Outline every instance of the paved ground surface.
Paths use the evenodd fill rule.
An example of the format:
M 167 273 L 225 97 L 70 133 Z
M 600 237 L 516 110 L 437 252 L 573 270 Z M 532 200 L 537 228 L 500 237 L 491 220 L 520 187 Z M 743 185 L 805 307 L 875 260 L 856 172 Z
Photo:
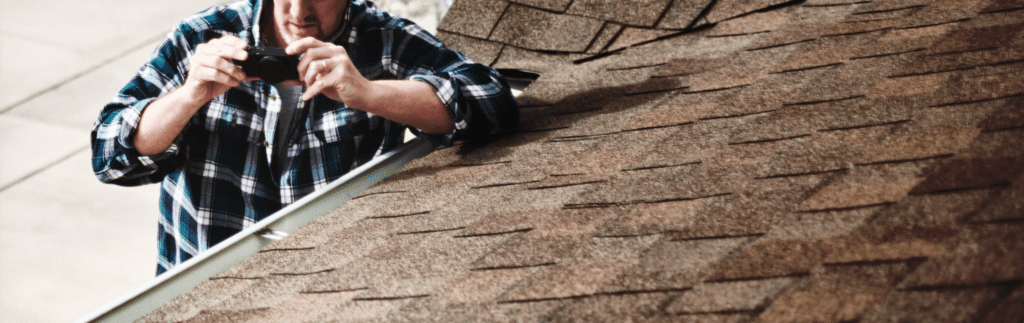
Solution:
M 154 272 L 158 187 L 125 188 L 101 184 L 91 175 L 88 133 L 100 109 L 148 57 L 158 41 L 177 20 L 224 0 L 152 1 L 102 0 L 81 2 L 63 0 L 43 2 L 0 0 L 0 139 L 0 226 L 0 317 L 6 322 L 69 322 L 91 312 L 150 280 Z M 443 12 L 437 1 L 385 0 L 380 4 L 433 29 Z

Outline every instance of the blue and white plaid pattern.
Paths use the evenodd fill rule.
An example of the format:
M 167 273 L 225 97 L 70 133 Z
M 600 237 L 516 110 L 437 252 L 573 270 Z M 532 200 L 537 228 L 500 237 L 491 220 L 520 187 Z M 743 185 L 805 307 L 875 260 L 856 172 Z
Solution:
M 153 156 L 141 156 L 132 143 L 141 114 L 149 102 L 178 88 L 185 81 L 191 55 L 197 45 L 206 41 L 207 30 L 238 36 L 253 45 L 260 44 L 258 21 L 262 0 L 244 0 L 211 8 L 179 22 L 149 60 L 101 113 L 92 130 L 93 169 L 102 182 L 131 186 L 161 182 L 158 274 L 189 258 L 347 173 L 351 169 L 401 144 L 406 126 L 346 106 L 321 95 L 301 105 L 308 113 L 303 127 L 297 129 L 287 150 L 291 161 L 285 173 L 275 176 L 269 164 L 278 109 L 266 109 L 281 102 L 274 87 L 261 81 L 246 82 L 203 106 L 166 152 Z M 443 46 L 439 40 L 411 22 L 377 11 L 374 5 L 364 0 L 352 0 L 345 14 L 345 23 L 331 41 L 345 47 L 358 70 L 369 79 L 407 79 L 424 81 L 436 90 L 458 127 L 451 134 L 429 135 L 412 128 L 414 133 L 445 146 L 468 135 L 514 130 L 518 122 L 518 109 L 504 80 L 490 67 L 472 62 L 464 56 Z

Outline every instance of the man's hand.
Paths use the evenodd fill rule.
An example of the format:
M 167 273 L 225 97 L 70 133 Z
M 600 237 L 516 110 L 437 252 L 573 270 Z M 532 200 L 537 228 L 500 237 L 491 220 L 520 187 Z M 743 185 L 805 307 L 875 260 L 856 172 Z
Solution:
M 372 104 L 372 96 L 376 91 L 372 90 L 373 84 L 358 72 L 344 48 L 335 44 L 320 41 L 310 36 L 292 43 L 286 48 L 286 52 L 290 55 L 302 54 L 298 68 L 300 79 L 308 88 L 301 96 L 301 100 L 308 100 L 317 94 L 322 93 L 333 100 L 341 102 L 353 108 L 364 108 Z
M 232 59 L 243 61 L 249 56 L 246 51 L 248 44 L 235 36 L 225 35 L 203 44 L 198 45 L 191 59 L 191 66 L 185 84 L 181 87 L 188 92 L 192 98 L 203 104 L 224 93 L 247 78 L 241 67 L 233 64 Z

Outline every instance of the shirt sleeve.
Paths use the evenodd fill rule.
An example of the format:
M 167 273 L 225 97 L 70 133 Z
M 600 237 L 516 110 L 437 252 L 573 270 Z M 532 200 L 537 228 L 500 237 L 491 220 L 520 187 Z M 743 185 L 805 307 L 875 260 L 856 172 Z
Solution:
M 456 51 L 445 47 L 441 41 L 418 26 L 403 19 L 394 19 L 389 25 L 394 42 L 386 52 L 390 54 L 386 59 L 390 59 L 391 66 L 399 77 L 411 80 L 423 81 L 431 86 L 444 104 L 447 111 L 455 123 L 455 130 L 446 134 L 428 134 L 416 129 L 412 129 L 414 134 L 442 145 L 450 145 L 455 141 L 486 137 L 500 133 L 513 131 L 519 124 L 519 109 L 504 78 L 491 67 L 473 61 Z
M 187 59 L 189 51 L 186 39 L 179 30 L 175 29 L 165 39 L 150 59 L 120 91 L 111 102 L 104 107 L 94 125 L 91 133 L 92 163 L 94 172 L 100 181 L 125 186 L 132 186 L 158 182 L 179 162 L 180 147 L 182 139 L 181 135 L 163 152 L 156 155 L 146 156 L 139 153 L 134 144 L 134 139 L 142 113 L 146 106 L 154 100 L 180 86 L 184 81 L 186 65 L 181 62 Z

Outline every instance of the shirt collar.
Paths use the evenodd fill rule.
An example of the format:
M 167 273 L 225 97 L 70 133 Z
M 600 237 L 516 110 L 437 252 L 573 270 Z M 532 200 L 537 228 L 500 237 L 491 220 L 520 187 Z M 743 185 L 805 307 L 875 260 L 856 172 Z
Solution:
M 263 40 L 263 33 L 261 23 L 260 23 L 263 12 L 264 0 L 255 0 L 253 6 L 253 18 L 252 23 L 252 38 L 250 42 L 253 45 L 258 46 L 262 46 Z

